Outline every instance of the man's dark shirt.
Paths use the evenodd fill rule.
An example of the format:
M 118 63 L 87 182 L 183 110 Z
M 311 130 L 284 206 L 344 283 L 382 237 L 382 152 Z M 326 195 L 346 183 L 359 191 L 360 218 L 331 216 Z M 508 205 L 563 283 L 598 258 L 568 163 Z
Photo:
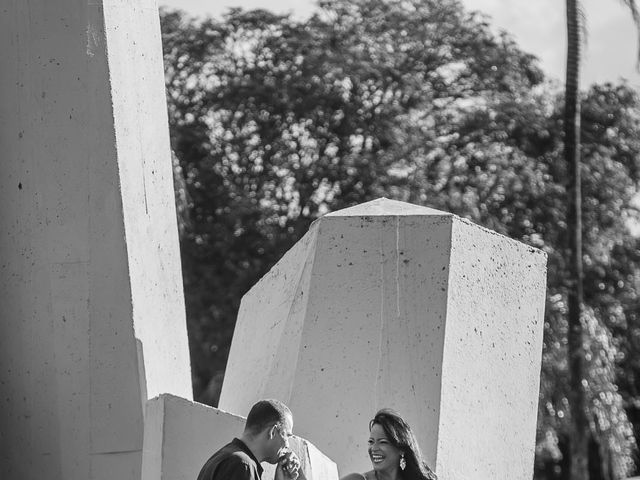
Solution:
M 250 450 L 241 440 L 234 438 L 231 442 L 223 447 L 211 456 L 202 468 L 196 480 L 261 480 L 263 468 Z

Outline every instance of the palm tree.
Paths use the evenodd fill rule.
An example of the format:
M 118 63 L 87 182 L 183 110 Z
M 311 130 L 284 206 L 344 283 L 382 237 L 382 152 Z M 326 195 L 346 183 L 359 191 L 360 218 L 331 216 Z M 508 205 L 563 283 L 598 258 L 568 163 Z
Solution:
M 570 480 L 589 480 L 588 461 L 588 425 L 586 394 L 583 382 L 585 378 L 584 334 L 582 323 L 584 301 L 583 288 L 582 243 L 582 207 L 580 158 L 580 109 L 579 86 L 581 53 L 584 17 L 581 13 L 581 0 L 566 0 L 566 15 L 568 40 L 565 91 L 564 134 L 564 156 L 569 172 L 567 227 L 570 256 L 568 287 L 568 337 L 569 367 L 571 382 L 571 396 L 570 400 L 573 429 L 570 448 Z M 640 35 L 640 14 L 635 0 L 621 0 L 629 9 Z

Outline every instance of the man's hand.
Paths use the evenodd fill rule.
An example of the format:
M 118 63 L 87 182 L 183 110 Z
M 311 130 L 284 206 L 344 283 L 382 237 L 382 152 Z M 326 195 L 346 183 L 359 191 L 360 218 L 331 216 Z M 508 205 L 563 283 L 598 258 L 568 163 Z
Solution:
M 295 480 L 299 477 L 300 460 L 294 452 L 290 450 L 286 450 L 280 457 L 278 463 L 274 480 Z

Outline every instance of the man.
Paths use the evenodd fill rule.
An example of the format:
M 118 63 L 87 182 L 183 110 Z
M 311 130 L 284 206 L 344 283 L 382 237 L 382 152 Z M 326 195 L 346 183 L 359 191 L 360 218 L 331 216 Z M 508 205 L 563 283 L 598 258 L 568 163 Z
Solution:
M 273 464 L 277 464 L 276 479 L 294 480 L 298 477 L 299 461 L 296 455 L 290 451 L 288 441 L 292 435 L 293 421 L 291 412 L 285 404 L 277 400 L 261 400 L 252 407 L 247 417 L 244 431 L 240 439 L 236 438 L 231 442 L 212 455 L 202 468 L 197 480 L 261 480 L 262 470 L 260 463 L 264 461 Z

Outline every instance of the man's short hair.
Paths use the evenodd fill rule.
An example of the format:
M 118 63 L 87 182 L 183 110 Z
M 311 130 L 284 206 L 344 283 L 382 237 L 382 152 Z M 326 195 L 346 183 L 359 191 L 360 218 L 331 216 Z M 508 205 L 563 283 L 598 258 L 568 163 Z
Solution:
M 287 415 L 292 416 L 290 409 L 281 401 L 273 399 L 259 400 L 251 409 L 247 417 L 245 428 L 253 433 L 258 433 L 274 424 L 283 424 Z

